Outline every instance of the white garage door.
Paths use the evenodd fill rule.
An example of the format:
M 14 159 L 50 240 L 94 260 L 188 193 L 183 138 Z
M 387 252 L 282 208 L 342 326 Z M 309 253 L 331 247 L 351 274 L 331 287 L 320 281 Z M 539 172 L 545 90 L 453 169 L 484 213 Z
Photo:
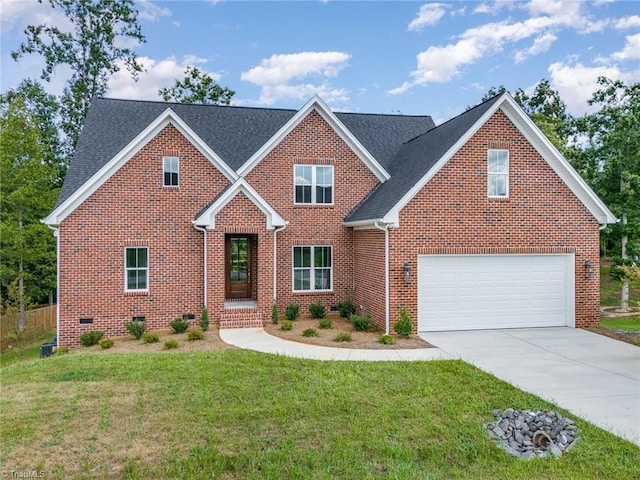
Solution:
M 574 256 L 569 255 L 423 255 L 418 257 L 418 331 L 430 331 L 561 326 L 574 326 Z

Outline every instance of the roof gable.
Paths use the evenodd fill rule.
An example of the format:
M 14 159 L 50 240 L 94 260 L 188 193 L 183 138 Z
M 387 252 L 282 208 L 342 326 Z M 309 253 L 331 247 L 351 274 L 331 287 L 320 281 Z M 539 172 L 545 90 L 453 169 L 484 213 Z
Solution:
M 317 112 L 352 150 L 381 182 L 388 180 L 390 175 L 353 134 L 328 107 L 320 98 L 316 95 L 308 102 L 264 144 L 246 161 L 244 165 L 237 170 L 237 174 L 244 177 L 247 174 L 264 158 L 298 125 L 313 111 Z

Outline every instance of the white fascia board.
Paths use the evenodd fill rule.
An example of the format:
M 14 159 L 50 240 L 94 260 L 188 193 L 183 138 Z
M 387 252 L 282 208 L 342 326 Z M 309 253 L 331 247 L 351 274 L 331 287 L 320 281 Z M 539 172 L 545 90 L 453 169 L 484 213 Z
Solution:
M 200 138 L 171 108 L 168 108 L 116 155 L 60 205 L 45 218 L 42 222 L 48 225 L 58 225 L 81 204 L 158 134 L 167 126 L 171 124 L 183 135 L 230 181 L 234 181 L 238 178 L 235 172 L 216 154 L 203 142 Z
M 383 219 L 383 222 L 392 224 L 395 228 L 399 227 L 399 213 L 422 189 L 455 154 L 489 119 L 497 110 L 502 101 L 497 101 L 457 142 L 453 145 L 415 185 L 390 209 Z
M 507 96 L 505 100 L 499 104 L 503 112 L 525 137 L 547 163 L 597 220 L 601 224 L 617 223 L 618 219 L 614 215 L 583 179 L 531 119 L 517 104 L 511 97 Z
M 353 135 L 321 99 L 318 95 L 315 95 L 275 134 L 238 169 L 236 173 L 243 178 L 298 125 L 311 111 L 315 110 L 323 118 L 381 182 L 388 180 L 390 175 L 357 139 Z
M 255 191 L 244 178 L 240 178 L 215 201 L 209 208 L 193 221 L 194 225 L 204 227 L 211 230 L 215 228 L 215 217 L 237 194 L 242 193 L 265 214 L 268 229 L 284 226 L 286 223 L 282 217 L 272 208 L 264 198 Z
M 376 228 L 375 225 L 376 222 L 383 223 L 383 220 L 378 218 L 379 219 L 367 220 L 363 220 L 343 222 L 343 226 L 352 228 L 355 230 L 363 230 Z

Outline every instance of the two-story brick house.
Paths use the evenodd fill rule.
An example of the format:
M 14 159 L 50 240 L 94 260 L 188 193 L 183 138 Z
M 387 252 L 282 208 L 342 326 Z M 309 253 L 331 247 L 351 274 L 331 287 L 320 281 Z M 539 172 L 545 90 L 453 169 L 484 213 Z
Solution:
M 275 300 L 281 310 L 292 301 L 306 308 L 314 301 L 333 308 L 350 293 L 362 312 L 371 314 L 380 329 L 391 330 L 401 307 L 407 308 L 417 331 L 562 325 L 579 327 L 598 324 L 599 227 L 615 221 L 614 216 L 506 93 L 493 98 L 437 127 L 429 116 L 376 115 L 333 112 L 316 96 L 298 111 L 97 99 L 93 102 L 56 207 L 44 221 L 56 231 L 58 243 L 58 338 L 60 345 L 76 345 L 81 332 L 98 328 L 110 335 L 124 334 L 124 322 L 144 317 L 149 329 L 165 328 L 174 317 L 193 314 L 197 318 L 204 305 L 220 327 L 263 325 Z

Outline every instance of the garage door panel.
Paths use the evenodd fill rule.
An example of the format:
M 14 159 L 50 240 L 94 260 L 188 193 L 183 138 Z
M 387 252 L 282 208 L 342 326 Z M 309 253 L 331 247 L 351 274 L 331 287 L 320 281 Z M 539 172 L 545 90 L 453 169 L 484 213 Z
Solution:
M 420 331 L 495 328 L 513 328 L 573 325 L 573 255 L 427 255 L 418 257 L 418 327 Z

